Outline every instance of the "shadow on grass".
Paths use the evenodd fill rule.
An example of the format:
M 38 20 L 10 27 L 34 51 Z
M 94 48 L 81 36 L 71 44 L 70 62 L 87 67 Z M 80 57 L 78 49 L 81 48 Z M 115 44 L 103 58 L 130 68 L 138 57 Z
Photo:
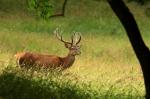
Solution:
M 72 83 L 72 81 L 55 77 L 57 78 L 53 80 L 52 76 L 47 76 L 47 78 L 43 76 L 40 76 L 34 77 L 30 75 L 24 74 L 30 72 L 27 72 L 15 70 L 16 71 L 9 69 L 8 70 L 4 70 L 2 74 L 0 76 L 0 96 L 4 98 L 2 99 L 143 99 L 142 97 L 126 95 L 126 96 L 122 94 L 113 94 L 111 91 L 111 94 L 107 92 L 96 91 L 89 86 L 84 84 L 81 84 L 81 85 L 76 82 L 77 83 Z

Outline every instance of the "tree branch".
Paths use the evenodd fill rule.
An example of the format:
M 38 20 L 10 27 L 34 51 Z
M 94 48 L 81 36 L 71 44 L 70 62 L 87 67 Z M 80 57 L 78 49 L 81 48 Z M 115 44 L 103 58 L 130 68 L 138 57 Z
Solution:
M 68 1 L 69 0 L 64 0 L 64 3 L 63 4 L 61 13 L 55 14 L 50 16 L 50 18 L 55 17 L 64 17 L 65 15 L 66 5 Z

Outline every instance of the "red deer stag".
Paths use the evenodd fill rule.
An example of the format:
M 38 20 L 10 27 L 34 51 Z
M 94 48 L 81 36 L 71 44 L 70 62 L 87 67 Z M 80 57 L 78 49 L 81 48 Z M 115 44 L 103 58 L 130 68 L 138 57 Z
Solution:
M 54 55 L 45 55 L 34 53 L 29 52 L 25 52 L 17 53 L 15 56 L 17 60 L 17 64 L 21 67 L 28 67 L 37 66 L 47 68 L 61 68 L 61 70 L 63 70 L 69 68 L 73 64 L 75 60 L 75 56 L 81 54 L 80 50 L 80 46 L 78 44 L 80 43 L 81 39 L 81 35 L 76 33 L 75 32 L 73 36 L 72 34 L 71 42 L 66 42 L 68 41 L 63 40 L 62 35 L 59 35 L 58 32 L 55 32 L 55 34 L 58 39 L 59 40 L 64 43 L 65 47 L 70 50 L 69 51 L 69 52 L 67 56 L 63 57 L 58 56 Z M 74 40 L 76 36 L 77 41 L 75 43 Z M 78 35 L 78 38 L 77 37 Z

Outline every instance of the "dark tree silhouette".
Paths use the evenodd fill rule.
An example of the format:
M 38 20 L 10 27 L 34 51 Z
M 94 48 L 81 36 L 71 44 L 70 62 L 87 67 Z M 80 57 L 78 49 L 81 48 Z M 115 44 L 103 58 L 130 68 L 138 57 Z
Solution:
M 150 52 L 148 48 L 145 44 L 141 36 L 141 35 L 140 31 L 132 14 L 122 0 L 107 0 L 112 9 L 121 22 L 125 29 L 127 33 L 127 35 L 130 41 L 134 51 L 140 63 L 144 78 L 145 87 L 146 91 L 146 99 L 150 99 L 150 73 L 149 69 L 150 65 Z
M 58 13 L 50 16 L 50 18 L 52 17 L 56 17 L 63 16 L 61 17 L 65 16 L 66 5 L 68 1 L 69 0 L 64 0 L 62 7 L 62 9 L 61 13 Z

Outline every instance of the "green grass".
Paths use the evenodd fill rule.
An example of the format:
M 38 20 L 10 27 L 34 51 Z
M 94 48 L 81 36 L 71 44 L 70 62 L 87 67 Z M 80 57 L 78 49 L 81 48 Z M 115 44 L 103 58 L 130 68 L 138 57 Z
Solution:
M 62 18 L 55 18 L 45 21 L 36 17 L 24 7 L 24 2 L 19 2 L 16 0 L 14 0 L 18 2 L 12 2 L 10 6 L 9 0 L 1 0 L 0 3 L 0 71 L 0 97 L 8 99 L 71 99 L 138 99 L 144 99 L 145 92 L 144 87 L 142 74 L 139 63 L 136 58 L 123 28 L 116 17 L 112 12 L 108 5 L 103 1 L 99 2 L 87 0 L 83 0 L 80 2 L 76 2 L 73 0 L 68 2 L 66 17 Z M 76 57 L 76 60 L 72 67 L 61 73 L 42 70 L 38 70 L 34 72 L 30 70 L 21 69 L 16 66 L 14 55 L 17 52 L 26 51 L 30 51 L 39 53 L 59 55 L 60 56 L 65 56 L 68 52 L 64 45 L 53 36 L 53 31 L 59 26 L 63 31 L 63 35 L 65 39 L 69 40 L 70 36 L 73 31 L 82 32 L 81 50 L 82 54 Z M 150 30 L 149 26 L 150 24 L 149 17 L 146 16 L 144 12 L 147 5 L 143 7 L 138 5 L 135 3 L 129 3 L 128 5 L 133 12 L 140 28 L 143 37 L 148 47 L 150 47 Z
M 3 73 L 0 77 L 1 85 L 0 83 L 0 88 L 4 90 L 0 90 L 0 94 L 3 98 L 8 99 L 57 99 L 84 99 L 132 99 L 143 99 L 138 90 L 133 87 L 135 86 L 129 85 L 121 84 L 121 80 L 119 80 L 115 83 L 111 83 L 108 87 L 109 79 L 108 81 L 97 86 L 93 85 L 90 81 L 82 80 L 84 79 L 78 79 L 78 76 L 70 72 L 61 74 L 59 73 L 42 70 L 33 72 L 29 70 L 27 71 L 23 69 L 15 68 L 6 68 L 3 72 Z
M 31 98 L 44 97 L 42 98 L 46 99 L 52 95 L 51 91 L 54 91 L 54 93 L 58 93 L 53 97 L 58 98 L 62 96 L 62 92 L 59 90 L 72 90 L 71 92 L 69 91 L 66 92 L 64 97 L 67 99 L 68 93 L 72 99 L 76 99 L 76 97 L 82 97 L 79 99 L 87 99 L 87 97 L 91 97 L 88 99 L 97 99 L 99 96 L 102 99 L 121 99 L 137 99 L 143 99 L 144 92 L 144 88 L 142 75 L 139 64 L 136 59 L 128 40 L 125 36 L 121 38 L 114 36 L 101 36 L 83 35 L 83 38 L 81 42 L 82 48 L 81 47 L 82 54 L 76 57 L 76 60 L 73 66 L 61 74 L 56 76 L 51 76 L 55 79 L 54 84 L 54 89 L 49 89 L 48 85 L 51 86 L 51 80 L 49 76 L 44 76 L 48 72 L 43 72 L 37 71 L 38 75 L 34 75 L 29 71 L 26 72 L 17 68 L 15 62 L 13 55 L 17 52 L 24 51 L 29 51 L 42 53 L 53 54 L 63 56 L 67 55 L 67 51 L 64 47 L 64 45 L 53 36 L 48 34 L 25 33 L 27 34 L 13 32 L 7 33 L 1 32 L 1 51 L 0 55 L 1 65 L 1 69 L 5 70 L 5 72 L 1 71 L 1 81 L 3 91 L 0 92 L 0 95 L 8 99 L 11 97 L 15 98 L 21 98 L 23 99 L 28 97 Z M 40 79 L 39 75 L 42 77 L 46 77 L 46 80 Z M 8 90 L 11 90 L 15 93 L 9 94 Z M 28 83 L 24 83 L 25 76 Z M 20 96 L 18 96 L 18 90 L 21 90 L 22 87 L 22 91 L 19 91 Z M 66 80 L 65 86 L 61 85 Z M 14 67 L 9 69 L 4 69 L 8 67 Z M 12 86 L 16 85 L 19 87 L 15 88 Z M 45 85 L 43 85 L 43 82 L 48 83 Z M 11 72 L 15 72 L 15 74 L 10 74 Z M 29 89 L 26 89 L 26 86 L 29 86 Z M 32 96 L 31 93 L 37 94 Z M 27 76 L 32 74 L 32 77 Z M 57 80 L 62 79 L 62 82 Z M 39 94 L 41 91 L 42 90 L 42 94 Z M 68 37 L 66 34 L 66 40 Z M 34 93 L 36 89 L 37 93 Z M 50 91 L 44 91 L 48 89 Z M 65 88 L 70 88 L 68 89 L 63 89 Z M 33 87 L 31 86 L 33 83 Z

